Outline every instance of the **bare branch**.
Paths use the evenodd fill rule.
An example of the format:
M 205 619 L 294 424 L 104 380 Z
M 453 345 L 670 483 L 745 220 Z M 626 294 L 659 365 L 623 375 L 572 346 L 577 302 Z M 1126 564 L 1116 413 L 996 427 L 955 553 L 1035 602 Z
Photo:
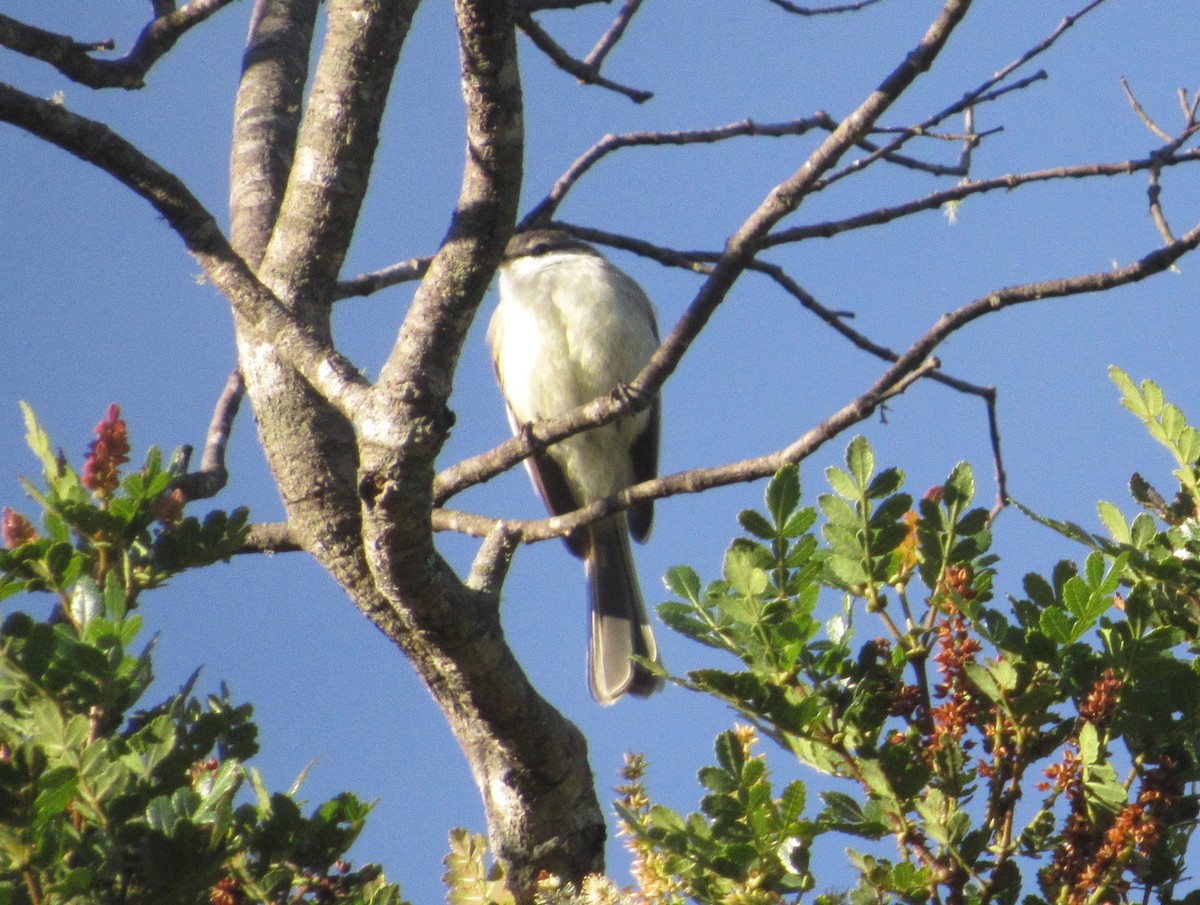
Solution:
M 255 0 L 242 64 L 243 70 L 234 107 L 234 123 L 230 159 L 230 239 L 235 249 L 254 267 L 259 267 L 275 225 L 295 153 L 319 0 Z
M 433 524 L 437 531 L 451 530 L 486 537 L 501 524 L 525 543 L 563 537 L 580 528 L 644 500 L 658 499 L 685 493 L 697 493 L 716 487 L 751 481 L 772 475 L 785 464 L 798 462 L 806 458 L 831 439 L 870 416 L 886 400 L 905 391 L 912 384 L 938 366 L 937 360 L 931 358 L 900 379 L 885 384 L 882 379 L 861 395 L 787 447 L 772 453 L 717 467 L 696 469 L 664 476 L 634 485 L 617 494 L 566 515 L 537 520 L 498 520 L 454 510 L 435 510 Z
M 304 306 L 313 324 L 327 320 L 329 296 L 342 266 L 365 195 L 379 137 L 379 130 L 399 55 L 410 28 L 417 0 L 389 3 L 378 0 L 331 0 L 326 35 L 297 142 L 297 154 L 306 164 L 292 169 L 275 226 L 260 269 L 263 281 L 288 303 Z
M 228 479 L 228 473 L 225 463 L 225 454 L 232 427 L 245 392 L 245 388 L 240 372 L 235 370 L 229 377 L 225 386 L 216 403 L 208 430 L 199 469 L 181 476 L 172 482 L 172 489 L 181 490 L 188 501 L 213 497 L 223 489 Z
M 782 465 L 803 460 L 830 439 L 872 414 L 882 402 L 901 392 L 918 379 L 930 375 L 939 363 L 930 355 L 941 342 L 971 322 L 993 312 L 1024 303 L 1104 291 L 1137 282 L 1170 268 L 1178 259 L 1200 245 L 1200 224 L 1173 245 L 1153 251 L 1126 267 L 1008 287 L 979 298 L 942 317 L 873 384 L 871 388 L 789 446 L 777 452 L 721 466 L 686 471 L 644 482 L 571 514 L 542 520 L 505 520 L 504 524 L 525 542 L 563 536 L 580 527 L 638 502 L 753 480 L 773 474 Z M 454 530 L 483 537 L 494 528 L 497 520 L 451 510 L 436 510 L 434 516 L 435 530 Z M 989 401 L 989 427 L 996 469 L 999 499 L 992 511 L 994 517 L 1007 500 L 1007 479 L 1000 456 L 1000 436 L 995 410 L 995 392 L 989 388 L 974 388 Z M 542 425 L 558 425 L 559 417 L 531 426 L 531 434 Z M 512 445 L 511 441 L 476 459 L 499 453 Z M 593 404 L 575 411 L 579 413 L 597 407 Z
M 527 228 L 552 216 L 567 194 L 586 172 L 610 154 L 628 147 L 703 144 L 709 144 L 734 138 L 762 136 L 772 137 L 801 136 L 817 128 L 833 133 L 838 124 L 827 112 L 819 111 L 811 116 L 782 123 L 762 124 L 749 119 L 705 129 L 666 132 L 654 131 L 606 135 L 575 161 L 556 182 L 549 194 L 522 218 L 522 228 Z M 910 169 L 920 170 L 934 175 L 961 176 L 967 172 L 960 166 L 950 167 L 923 161 L 897 154 L 887 153 L 882 155 L 887 160 Z M 878 145 L 861 138 L 856 144 L 870 152 L 879 151 Z M 873 131 L 884 133 L 892 130 L 882 128 Z M 911 130 L 904 130 L 911 138 Z M 957 135 L 952 140 L 962 140 Z
M 619 41 L 624 34 L 633 16 L 641 6 L 642 0 L 625 0 L 624 4 L 607 31 L 583 60 L 583 64 L 598 72 L 606 56 Z
M 599 73 L 598 67 L 578 60 L 571 56 L 544 31 L 528 13 L 518 13 L 517 22 L 521 29 L 543 53 L 547 55 L 555 65 L 574 76 L 583 84 L 590 84 L 605 88 L 626 96 L 636 103 L 642 103 L 654 96 L 652 92 L 625 86 L 608 79 Z
M 156 17 L 144 28 L 127 54 L 118 60 L 96 59 L 88 54 L 97 50 L 111 50 L 116 44 L 111 39 L 99 42 L 81 43 L 68 36 L 46 31 L 0 14 L 0 45 L 49 64 L 74 81 L 93 88 L 109 88 L 138 89 L 144 87 L 144 76 L 156 62 L 168 52 L 185 32 L 202 22 L 233 0 L 192 0 L 180 9 L 155 7 Z
M 363 399 L 367 384 L 362 375 L 330 346 L 297 327 L 291 317 L 233 249 L 212 216 L 179 179 L 105 125 L 70 112 L 59 105 L 33 97 L 0 82 L 0 121 L 12 123 L 104 170 L 150 203 L 177 233 L 209 277 L 243 319 L 256 325 L 287 348 L 288 356 L 311 383 L 320 389 L 334 405 L 351 412 Z
M 1200 149 L 1171 153 L 1164 158 L 1158 154 L 1137 160 L 1060 167 L 977 180 L 966 180 L 918 199 L 837 220 L 779 230 L 763 240 L 763 248 L 820 237 L 828 238 L 842 233 L 888 222 L 923 211 L 938 209 L 945 204 L 996 190 L 1012 190 L 1025 185 L 1049 181 L 1117 176 L 1150 170 L 1157 166 L 1169 166 L 1200 161 Z
M 245 543 L 237 552 L 241 554 L 302 552 L 302 547 L 292 538 L 289 526 L 285 521 L 278 523 L 261 523 L 250 525 Z
M 806 17 L 852 12 L 867 8 L 882 0 L 857 0 L 857 2 L 844 3 L 829 7 L 803 7 L 786 0 L 767 0 L 771 3 L 782 9 L 786 12 Z
M 1148 130 L 1166 144 L 1172 141 L 1172 137 L 1159 127 L 1148 115 L 1135 96 L 1126 78 L 1122 76 L 1119 81 L 1134 112 L 1141 120 Z
M 518 543 L 518 536 L 503 523 L 496 523 L 486 535 L 472 565 L 471 571 L 466 583 L 468 587 L 486 594 L 498 597 Z
M 958 100 L 928 118 L 890 143 L 864 159 L 856 161 L 819 181 L 812 191 L 820 191 L 851 174 L 860 171 L 876 161 L 896 152 L 913 137 L 924 134 L 935 125 L 954 115 L 1028 86 L 1048 77 L 1043 70 L 1007 86 L 1001 85 L 1011 75 L 1048 50 L 1081 19 L 1107 0 L 1092 0 L 1076 13 L 1065 17 L 1051 34 Z
M 391 265 L 378 271 L 359 275 L 348 280 L 340 281 L 334 288 L 333 297 L 335 301 L 354 296 L 368 296 L 385 288 L 422 278 L 427 271 L 432 260 L 432 256 L 413 258 Z

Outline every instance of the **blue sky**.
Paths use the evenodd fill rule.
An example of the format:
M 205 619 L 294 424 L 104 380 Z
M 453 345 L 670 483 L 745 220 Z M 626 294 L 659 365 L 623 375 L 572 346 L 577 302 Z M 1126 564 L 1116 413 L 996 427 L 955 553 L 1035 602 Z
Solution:
M 27 400 L 76 463 L 109 403 L 121 403 L 135 447 L 201 444 L 212 404 L 235 360 L 228 308 L 154 211 L 108 177 L 8 126 L 0 126 L 0 501 L 31 510 L 14 478 L 37 467 L 24 445 L 17 400 Z M 257 762 L 272 787 L 285 787 L 313 760 L 305 790 L 313 802 L 346 788 L 380 802 L 354 859 L 379 861 L 415 902 L 435 902 L 449 827 L 484 828 L 479 800 L 462 757 L 412 670 L 315 564 L 298 555 L 249 558 L 181 578 L 146 600 L 146 624 L 157 633 L 161 696 L 204 663 L 204 688 L 228 682 L 236 698 L 255 702 L 265 750 Z M 925 0 L 888 0 L 858 15 L 801 20 L 761 0 L 649 0 L 607 65 L 610 78 L 656 92 L 647 105 L 574 83 L 522 40 L 528 130 L 525 207 L 535 204 L 576 157 L 607 132 L 696 128 L 745 119 L 780 123 L 824 109 L 836 118 L 850 111 L 919 38 L 939 4 Z M 1040 512 L 1098 528 L 1093 503 L 1105 497 L 1129 512 L 1125 483 L 1135 469 L 1167 488 L 1170 463 L 1119 404 L 1105 371 L 1110 363 L 1163 384 L 1167 396 L 1200 421 L 1195 345 L 1198 257 L 1174 272 L 1112 294 L 1024 306 L 975 323 L 937 351 L 948 374 L 997 387 L 1010 492 Z M 827 306 L 855 312 L 854 327 L 902 350 L 946 312 L 1004 285 L 1124 265 L 1161 244 L 1148 215 L 1143 176 L 1035 187 L 967 200 L 953 224 L 938 211 L 869 231 L 777 249 L 769 255 Z M 767 452 L 794 439 L 864 390 L 882 370 L 761 277 L 741 281 L 665 389 L 662 469 L 666 473 Z M 1157 144 L 1126 103 L 1118 78 L 1126 76 L 1148 112 L 1169 129 L 1181 125 L 1176 89 L 1198 87 L 1196 10 L 1187 0 L 1109 0 L 1037 63 L 1051 78 L 977 112 L 977 128 L 1005 127 L 975 153 L 976 176 L 1143 156 Z M 652 790 L 678 810 L 697 806 L 696 769 L 709 761 L 712 736 L 733 721 L 724 709 L 678 690 L 602 710 L 589 700 L 584 679 L 585 590 L 580 565 L 556 542 L 519 553 L 504 594 L 506 632 L 536 685 L 586 732 L 602 800 L 608 800 L 625 750 L 647 753 Z M 403 55 L 368 201 L 344 274 L 373 270 L 435 248 L 457 191 L 463 150 L 457 55 L 448 4 L 425 3 Z M 810 137 L 741 139 L 710 147 L 626 150 L 595 167 L 560 209 L 562 219 L 686 249 L 720 249 L 724 238 L 815 144 Z M 237 3 L 182 40 L 140 93 L 92 92 L 6 54 L 2 79 L 108 123 L 186 181 L 224 224 L 230 113 L 250 3 Z M 925 382 L 862 427 L 883 463 L 903 467 L 917 496 L 964 458 L 976 465 L 983 506 L 994 496 L 983 404 Z M 1072 5 L 981 0 L 934 69 L 885 119 L 899 126 L 942 108 L 1050 33 Z M 661 502 L 651 543 L 635 552 L 649 603 L 667 599 L 659 577 L 677 562 L 715 578 L 739 508 L 760 504 L 761 484 Z M 509 434 L 482 336 L 495 294 L 489 295 L 464 352 L 453 403 L 458 419 L 444 464 L 492 447 Z M 368 374 L 379 371 L 412 293 L 411 285 L 340 304 L 334 322 L 339 345 Z M 6 0 L 6 14 L 87 40 L 111 36 L 126 47 L 140 29 L 146 5 Z M 923 195 L 949 182 L 879 166 L 809 201 L 786 225 L 810 223 Z M 1019 590 L 1021 575 L 1078 552 L 1012 510 L 998 520 L 999 590 Z M 282 511 L 245 411 L 230 446 L 231 483 L 214 506 L 249 505 L 256 520 L 277 520 Z M 664 330 L 684 311 L 698 279 L 619 253 L 613 256 L 654 298 Z M 455 505 L 493 515 L 539 516 L 539 504 L 519 469 L 457 499 Z M 544 15 L 541 23 L 571 51 L 586 54 L 613 9 Z M 1200 207 L 1195 167 L 1164 175 L 1166 210 L 1178 233 L 1192 227 Z M 717 655 L 659 630 L 665 661 L 676 672 L 716 663 Z M 808 500 L 824 489 L 823 468 L 841 459 L 847 434 L 801 465 Z M 456 566 L 470 563 L 475 541 L 442 536 L 441 547 Z M 798 775 L 780 751 L 772 762 L 781 779 Z M 614 846 L 609 869 L 621 878 L 625 861 Z

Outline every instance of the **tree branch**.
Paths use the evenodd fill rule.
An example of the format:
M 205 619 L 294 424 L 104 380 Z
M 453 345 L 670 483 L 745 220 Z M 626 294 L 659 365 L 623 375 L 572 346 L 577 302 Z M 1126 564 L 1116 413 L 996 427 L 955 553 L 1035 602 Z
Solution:
M 1137 282 L 1170 268 L 1179 258 L 1200 246 L 1200 224 L 1173 245 L 1153 251 L 1126 267 L 1069 277 L 1022 284 L 991 292 L 943 316 L 863 394 L 782 450 L 722 466 L 689 470 L 643 482 L 568 515 L 538 520 L 503 520 L 503 524 L 526 542 L 566 536 L 576 529 L 641 501 L 654 500 L 682 493 L 692 493 L 769 476 L 785 464 L 802 461 L 830 439 L 873 413 L 881 403 L 903 391 L 920 377 L 931 376 L 938 363 L 931 353 L 948 337 L 980 317 L 1018 304 L 1087 293 L 1097 293 Z M 485 537 L 500 520 L 441 508 L 434 513 L 434 527 Z M 997 484 L 1003 494 L 1008 482 L 999 453 L 1000 439 L 996 416 L 994 389 L 975 388 L 989 400 L 989 430 L 995 458 Z M 511 444 L 503 444 L 477 460 L 502 451 Z M 1007 500 L 1005 495 L 992 510 L 993 517 Z M 540 423 L 557 423 L 557 417 Z M 530 434 L 540 426 L 532 425 Z
M 815 238 L 829 238 L 841 233 L 887 223 L 919 212 L 938 209 L 948 203 L 960 201 L 971 196 L 999 190 L 1011 191 L 1019 187 L 1039 182 L 1125 175 L 1161 167 L 1200 161 L 1200 149 L 1173 153 L 1164 158 L 1156 155 L 1136 160 L 1060 167 L 977 180 L 965 180 L 955 185 L 898 205 L 878 209 L 838 220 L 788 228 L 772 233 L 762 243 L 764 248 Z
M 433 523 L 436 531 L 449 530 L 486 537 L 500 525 L 525 543 L 564 537 L 572 532 L 641 501 L 658 499 L 685 493 L 697 493 L 717 487 L 756 480 L 773 475 L 784 464 L 802 461 L 831 439 L 870 416 L 884 401 L 903 392 L 912 384 L 938 367 L 938 360 L 930 358 L 901 378 L 885 383 L 882 378 L 865 392 L 787 447 L 772 453 L 716 467 L 694 469 L 660 477 L 631 486 L 619 493 L 568 514 L 540 520 L 499 520 L 454 510 L 435 509 Z
M 256 0 L 242 63 L 243 70 L 234 107 L 234 121 L 230 160 L 230 233 L 232 246 L 256 269 L 261 262 L 274 228 L 295 153 L 304 89 L 309 73 L 309 60 L 320 0 Z
M 301 307 L 306 324 L 327 333 L 329 298 L 347 252 L 367 187 L 378 141 L 379 129 L 401 48 L 409 30 L 418 0 L 391 3 L 386 0 L 331 0 L 326 37 L 298 138 L 297 156 L 305 165 L 293 167 L 261 269 L 263 281 L 289 304 Z
M 876 4 L 881 0 L 857 0 L 857 2 L 844 3 L 829 7 L 803 7 L 787 0 L 767 0 L 771 3 L 789 13 L 807 17 L 858 11 Z
M 584 65 L 598 72 L 608 54 L 619 41 L 624 34 L 633 16 L 641 6 L 642 0 L 625 0 L 621 9 L 608 29 L 589 53 L 582 61 Z
M 432 256 L 411 258 L 370 273 L 362 274 L 347 280 L 339 281 L 332 292 L 335 301 L 355 296 L 368 296 L 383 289 L 405 282 L 423 278 L 428 270 L 432 260 Z
M 594 85 L 608 89 L 625 96 L 637 103 L 642 103 L 653 97 L 652 92 L 628 87 L 612 81 L 601 75 L 598 66 L 573 58 L 545 32 L 527 12 L 518 13 L 517 22 L 521 29 L 542 52 L 546 54 L 555 65 L 577 78 L 580 83 Z
M 182 475 L 172 482 L 172 489 L 180 490 L 188 501 L 214 497 L 224 488 L 228 479 L 228 473 L 225 463 L 225 452 L 232 429 L 245 389 L 240 372 L 236 370 L 229 377 L 226 384 L 215 405 L 206 438 L 199 469 Z M 190 456 L 190 446 L 184 455 Z
M 68 36 L 46 31 L 0 14 L 0 45 L 49 64 L 74 81 L 92 88 L 109 88 L 138 89 L 144 87 L 146 74 L 154 64 L 168 52 L 185 32 L 203 21 L 234 0 L 192 0 L 182 7 L 156 16 L 143 30 L 128 53 L 118 60 L 95 59 L 90 53 L 116 46 L 112 40 L 90 43 L 81 43 Z
M 548 195 L 526 214 L 521 223 L 521 228 L 529 228 L 544 221 L 553 215 L 567 194 L 588 171 L 608 155 L 625 148 L 655 146 L 683 146 L 695 144 L 710 144 L 734 138 L 764 136 L 770 137 L 801 136 L 816 128 L 833 133 L 838 123 L 826 112 L 820 111 L 811 116 L 782 123 L 764 124 L 748 119 L 705 129 L 663 132 L 657 131 L 606 135 L 575 161 L 556 182 Z M 884 154 L 885 159 L 904 167 L 941 176 L 962 176 L 967 172 L 960 166 L 948 166 L 924 161 L 898 154 Z M 872 153 L 879 151 L 879 146 L 866 139 L 860 139 L 856 145 Z
M 59 105 L 33 97 L 0 82 L 0 120 L 14 124 L 104 170 L 146 200 L 167 220 L 212 281 L 242 318 L 287 345 L 291 358 L 314 386 L 318 386 L 334 404 L 352 409 L 365 397 L 366 380 L 334 349 L 299 329 L 274 297 L 232 248 L 213 218 L 181 181 L 105 125 L 70 112 Z

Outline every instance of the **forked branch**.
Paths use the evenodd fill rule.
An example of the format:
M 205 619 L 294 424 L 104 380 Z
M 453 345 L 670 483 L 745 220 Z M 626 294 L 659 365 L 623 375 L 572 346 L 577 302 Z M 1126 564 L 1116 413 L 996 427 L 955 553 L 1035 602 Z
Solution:
M 75 82 L 94 88 L 109 88 L 138 89 L 144 87 L 146 75 L 153 65 L 167 53 L 184 33 L 205 20 L 233 0 L 192 0 L 178 9 L 155 8 L 156 15 L 141 32 L 128 53 L 118 59 L 99 59 L 91 55 L 98 51 L 115 49 L 115 41 L 111 39 L 93 42 L 81 42 L 69 36 L 47 31 L 0 14 L 0 45 L 27 56 L 47 63 Z

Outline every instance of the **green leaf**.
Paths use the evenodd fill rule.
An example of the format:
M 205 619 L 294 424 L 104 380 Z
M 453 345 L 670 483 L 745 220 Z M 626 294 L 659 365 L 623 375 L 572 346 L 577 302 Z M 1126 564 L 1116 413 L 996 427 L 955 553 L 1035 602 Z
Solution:
M 1057 607 L 1050 607 L 1042 612 L 1039 622 L 1039 626 L 1051 639 L 1060 644 L 1070 644 L 1074 639 L 1074 621 L 1070 619 L 1065 612 Z
M 950 511 L 965 509 L 973 499 L 976 491 L 975 481 L 973 471 L 967 462 L 959 462 L 952 470 L 946 482 L 943 486 L 943 499 Z
M 760 513 L 751 509 L 745 509 L 738 513 L 738 522 L 746 531 L 754 536 L 764 540 L 773 540 L 776 536 L 775 527 Z
M 1078 745 L 1081 761 L 1086 768 L 1096 763 L 1101 753 L 1100 748 L 1100 742 L 1098 732 L 1094 724 L 1090 722 L 1083 722 L 1078 733 Z
M 776 525 L 784 524 L 798 505 L 800 497 L 799 469 L 797 465 L 789 463 L 780 468 L 768 483 L 765 493 L 765 502 L 767 510 Z
M 734 547 L 726 553 L 724 565 L 724 578 L 735 592 L 749 598 L 757 597 L 763 594 L 769 584 L 768 576 L 758 563 L 758 558 L 750 551 Z
M 866 583 L 868 577 L 862 563 L 858 560 L 839 554 L 835 554 L 826 559 L 826 565 L 837 581 L 847 587 L 854 587 Z
M 59 467 L 58 459 L 47 434 L 39 423 L 33 410 L 26 402 L 21 400 L 20 404 L 26 427 L 26 443 L 42 463 L 44 475 L 48 483 L 53 481 L 58 475 Z
M 740 775 L 745 762 L 744 748 L 733 731 L 725 730 L 715 739 L 714 748 L 718 764 L 731 775 L 736 776 Z
M 669 590 L 684 600 L 694 603 L 700 603 L 701 583 L 699 577 L 695 571 L 686 565 L 670 567 L 664 577 L 664 583 Z
M 818 499 L 818 504 L 828 520 L 833 524 L 851 531 L 856 531 L 862 523 L 862 519 L 854 506 L 841 497 L 830 494 L 822 494 Z
M 806 788 L 801 780 L 792 780 L 785 789 L 779 803 L 781 819 L 786 827 L 793 824 L 803 812 L 806 804 Z
M 1115 770 L 1111 764 L 1102 763 L 1085 770 L 1084 783 L 1085 793 L 1089 802 L 1111 813 L 1117 813 L 1127 802 L 1127 792 L 1118 778 Z
M 113 622 L 119 624 L 124 620 L 127 609 L 127 600 L 124 588 L 116 571 L 109 571 L 106 577 L 104 592 L 104 613 Z
M 1131 543 L 1130 529 L 1123 515 L 1117 507 L 1111 503 L 1101 500 L 1097 505 L 1099 516 L 1109 532 L 1111 538 L 1116 542 L 1127 544 Z
M 858 487 L 864 489 L 868 487 L 875 469 L 874 455 L 869 443 L 864 436 L 858 435 L 852 439 L 847 449 L 846 458 L 847 465 Z
M 860 499 L 862 495 L 860 490 L 855 484 L 850 475 L 836 467 L 830 466 L 825 471 L 825 475 L 829 484 L 836 493 L 845 499 L 856 501 Z

